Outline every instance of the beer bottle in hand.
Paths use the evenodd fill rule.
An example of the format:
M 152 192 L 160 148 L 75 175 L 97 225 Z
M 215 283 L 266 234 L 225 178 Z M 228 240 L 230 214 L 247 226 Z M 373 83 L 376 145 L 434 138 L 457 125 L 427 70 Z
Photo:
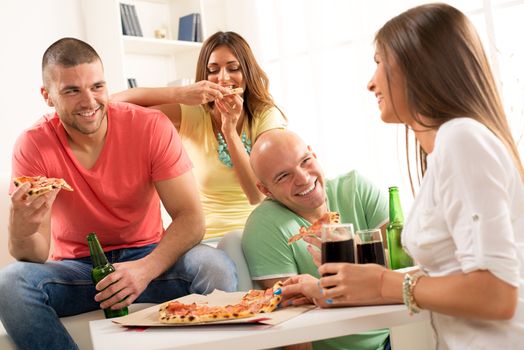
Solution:
M 95 233 L 93 232 L 88 234 L 87 239 L 93 266 L 92 273 L 92 279 L 95 285 L 106 276 L 115 271 L 114 266 L 108 262 L 107 258 L 104 253 L 97 237 Z M 110 318 L 124 316 L 128 314 L 128 309 L 129 308 L 125 307 L 117 310 L 113 310 L 110 308 L 104 309 L 105 317 Z
M 401 206 L 398 189 L 397 187 L 389 187 L 389 223 L 387 227 L 387 241 L 389 253 L 389 260 L 390 268 L 394 270 L 406 267 L 413 266 L 413 261 L 403 248 L 401 242 L 401 234 L 403 229 L 404 219 Z

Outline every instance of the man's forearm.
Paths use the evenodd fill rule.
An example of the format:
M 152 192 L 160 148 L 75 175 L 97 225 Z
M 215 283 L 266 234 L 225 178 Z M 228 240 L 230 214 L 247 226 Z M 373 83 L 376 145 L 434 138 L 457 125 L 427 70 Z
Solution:
M 156 248 L 144 259 L 150 266 L 153 278 L 157 277 L 170 267 L 184 254 L 202 240 L 205 230 L 203 218 L 197 214 L 185 215 L 179 212 L 177 216 L 172 222 L 167 229 L 163 237 Z
M 37 232 L 29 236 L 22 238 L 18 238 L 10 232 L 9 233 L 8 248 L 10 253 L 16 260 L 23 261 L 27 261 L 39 263 L 43 263 L 48 259 L 50 247 L 50 243 L 41 233 Z

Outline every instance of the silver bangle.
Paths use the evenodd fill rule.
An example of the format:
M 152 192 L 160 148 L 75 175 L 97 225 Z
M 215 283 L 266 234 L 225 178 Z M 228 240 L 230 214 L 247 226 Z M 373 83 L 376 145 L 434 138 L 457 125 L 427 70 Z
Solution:
M 403 299 L 404 303 L 408 309 L 410 315 L 413 315 L 415 313 L 419 313 L 421 309 L 417 304 L 414 297 L 414 289 L 420 277 L 425 276 L 423 272 L 419 270 L 419 271 L 412 275 L 405 273 L 403 281 Z

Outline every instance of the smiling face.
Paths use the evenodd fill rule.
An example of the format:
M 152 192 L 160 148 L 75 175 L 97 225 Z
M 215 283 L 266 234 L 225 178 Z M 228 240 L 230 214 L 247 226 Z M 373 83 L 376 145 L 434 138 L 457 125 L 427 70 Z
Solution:
M 255 173 L 260 181 L 257 185 L 263 194 L 278 201 L 297 214 L 312 222 L 326 211 L 324 183 L 324 175 L 315 155 L 307 145 L 294 133 L 284 130 L 273 130 L 263 134 L 256 142 L 251 157 L 252 166 Z
M 241 87 L 245 90 L 245 85 L 244 78 L 240 63 L 237 58 L 229 47 L 225 45 L 220 45 L 214 49 L 209 58 L 207 65 L 207 80 L 226 87 L 237 88 Z
M 368 90 L 375 93 L 381 114 L 381 119 L 387 123 L 401 123 L 408 124 L 412 118 L 410 118 L 405 90 L 405 81 L 398 66 L 393 62 L 389 64 L 390 70 L 387 69 L 388 65 L 383 56 L 377 51 L 374 57 L 376 64 L 376 69 L 374 74 L 368 84 Z
M 46 68 L 45 77 L 45 87 L 42 88 L 42 94 L 48 105 L 54 107 L 64 127 L 70 135 L 78 134 L 87 135 L 91 135 L 106 131 L 101 127 L 106 125 L 105 120 L 107 111 L 108 95 L 101 61 L 97 60 L 92 63 L 81 64 L 71 67 L 67 67 L 57 64 L 51 65 Z

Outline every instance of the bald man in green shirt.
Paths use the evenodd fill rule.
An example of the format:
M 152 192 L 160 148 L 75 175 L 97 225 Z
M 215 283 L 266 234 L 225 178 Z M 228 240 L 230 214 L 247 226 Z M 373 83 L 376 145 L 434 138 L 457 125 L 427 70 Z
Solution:
M 326 180 L 320 165 L 310 147 L 295 133 L 285 130 L 274 130 L 265 133 L 258 139 L 253 148 L 250 160 L 255 174 L 259 180 L 256 187 L 268 197 L 251 214 L 246 223 L 242 239 L 242 247 L 249 267 L 251 278 L 264 288 L 269 288 L 277 281 L 299 274 L 308 274 L 319 277 L 317 268 L 310 253 L 315 248 L 303 240 L 288 246 L 287 239 L 299 232 L 300 226 L 308 227 L 325 213 L 331 210 L 340 213 L 340 222 L 353 224 L 355 229 L 381 228 L 383 233 L 388 220 L 388 204 L 386 195 L 369 181 L 353 170 L 348 173 L 331 180 Z M 388 344 L 388 330 L 370 332 L 325 340 L 312 343 L 313 349 L 363 349 L 367 350 L 384 349 Z M 311 349 L 311 343 L 293 345 L 288 349 Z

